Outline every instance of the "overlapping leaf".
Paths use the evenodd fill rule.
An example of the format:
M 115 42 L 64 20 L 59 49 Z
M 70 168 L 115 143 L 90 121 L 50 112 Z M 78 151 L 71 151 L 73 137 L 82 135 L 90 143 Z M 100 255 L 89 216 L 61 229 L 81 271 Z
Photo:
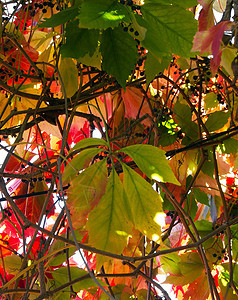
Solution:
M 113 168 L 108 181 L 108 182 L 105 194 L 104 194 L 99 203 L 90 213 L 88 217 L 87 227 L 89 231 L 89 243 L 98 248 L 107 251 L 120 254 L 126 245 L 128 237 L 131 231 L 131 227 L 130 222 L 128 217 L 129 211 L 128 212 L 129 207 L 127 202 L 123 195 L 123 189 L 122 184 L 115 170 Z
M 78 88 L 78 71 L 76 66 L 74 62 L 71 58 L 69 58 L 65 57 L 67 58 L 62 58 L 59 65 L 59 70 L 63 83 L 61 89 L 63 94 L 63 92 L 65 88 L 66 96 L 69 98 L 73 96 L 76 92 Z
M 162 211 L 162 198 L 157 192 L 153 190 L 152 186 L 146 181 L 137 173 L 133 170 L 123 164 L 123 170 L 124 174 L 123 185 L 125 196 L 128 200 L 128 205 L 129 205 L 133 223 L 134 227 L 154 241 L 160 242 L 160 238 L 161 230 L 159 223 L 160 214 Z
M 81 57 L 83 57 L 87 54 L 89 54 L 89 57 L 93 55 L 98 45 L 99 34 L 99 30 L 83 28 L 79 28 L 78 25 L 78 20 L 76 21 L 70 22 L 67 24 L 66 31 L 66 44 L 62 45 L 61 49 L 61 53 L 63 57 L 71 57 L 77 59 Z
M 110 28 L 103 32 L 102 37 L 101 45 L 100 49 L 102 54 L 102 62 L 103 68 L 107 73 L 115 76 L 119 84 L 125 89 L 125 83 L 135 66 L 137 58 L 137 54 L 136 43 L 134 39 L 129 35 L 125 32 L 124 32 L 122 28 L 118 27 L 119 28 L 112 29 Z
M 88 0 L 83 2 L 80 9 L 80 13 L 78 17 L 80 21 L 80 27 L 88 28 L 105 29 L 112 27 L 118 26 L 120 22 L 124 21 L 125 22 L 130 22 L 130 16 L 129 12 L 126 7 L 117 1 L 107 0 Z
M 76 228 L 86 223 L 86 217 L 89 212 L 98 202 L 104 193 L 106 188 L 107 178 L 107 163 L 105 159 L 92 165 L 86 169 L 71 181 L 70 186 L 67 192 L 68 197 L 67 204 L 69 208 L 72 215 L 72 220 L 73 224 Z
M 129 155 L 134 161 L 144 174 L 150 178 L 158 181 L 165 182 L 173 183 L 179 185 L 180 185 L 174 174 L 171 169 L 165 156 L 165 151 L 157 148 L 150 145 L 141 145 L 132 145 L 125 148 L 120 149 L 120 152 L 123 152 Z
M 147 31 L 146 36 L 142 43 L 146 48 L 152 52 L 155 56 L 160 57 L 165 54 L 172 53 L 180 55 L 185 57 L 190 55 L 190 51 L 192 47 L 192 43 L 193 37 L 196 31 L 196 22 L 193 17 L 192 13 L 186 10 L 179 5 L 171 5 L 170 1 L 166 3 L 162 4 L 154 0 L 152 4 L 151 0 L 150 2 L 143 5 L 141 10 L 144 18 L 142 26 L 146 25 Z

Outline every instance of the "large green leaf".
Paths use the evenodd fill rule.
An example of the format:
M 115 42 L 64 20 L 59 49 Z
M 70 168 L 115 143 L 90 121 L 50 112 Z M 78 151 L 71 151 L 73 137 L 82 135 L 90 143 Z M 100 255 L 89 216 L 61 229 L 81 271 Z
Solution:
M 61 49 L 61 53 L 63 57 L 70 57 L 78 59 L 78 58 L 83 57 L 87 54 L 90 56 L 94 56 L 93 55 L 96 50 L 98 46 L 99 34 L 99 30 L 92 29 L 80 28 L 78 26 L 78 20 L 76 21 L 70 22 L 67 24 L 66 31 L 66 44 L 62 45 Z
M 195 33 L 197 28 L 196 22 L 191 12 L 178 5 L 172 5 L 168 2 L 164 4 L 158 3 L 150 3 L 143 5 L 141 9 L 146 25 L 147 31 L 145 39 L 142 41 L 142 45 L 154 54 L 155 56 L 160 57 L 167 53 L 177 54 L 182 56 L 189 57 L 193 39 Z
M 134 161 L 144 174 L 150 178 L 162 182 L 169 182 L 177 185 L 181 185 L 176 178 L 170 167 L 165 155 L 165 151 L 151 145 L 137 144 L 138 145 L 133 145 L 120 149 L 120 152 L 123 152 L 129 155 Z
M 210 132 L 213 131 L 215 131 L 221 129 L 228 121 L 228 117 L 229 119 L 230 114 L 223 111 L 217 111 L 213 113 L 212 113 L 209 115 L 207 120 L 205 124 L 207 128 Z
M 89 214 L 88 218 L 87 227 L 89 231 L 89 243 L 94 246 L 102 250 L 120 254 L 123 250 L 126 245 L 128 236 L 130 234 L 131 228 L 130 222 L 128 218 L 128 205 L 125 200 L 123 196 L 123 191 L 122 184 L 116 172 L 113 168 L 109 178 L 105 193 L 101 199 L 99 203 Z
M 51 27 L 55 27 L 65 23 L 68 21 L 73 20 L 78 14 L 78 7 L 72 6 L 74 7 L 65 8 L 67 9 L 63 10 L 56 14 L 53 14 L 51 18 L 49 18 L 42 22 L 39 26 L 39 28 Z
M 117 1 L 107 0 L 88 0 L 84 1 L 80 9 L 80 13 L 78 17 L 80 21 L 80 27 L 88 28 L 105 29 L 112 27 L 118 26 L 122 21 L 126 22 L 130 22 L 130 15 L 128 9 Z
M 160 214 L 162 211 L 162 199 L 160 195 L 155 191 L 153 189 L 151 185 L 137 173 L 124 164 L 123 163 L 123 167 L 124 177 L 123 182 L 124 192 L 128 200 L 128 204 L 130 207 L 131 217 L 135 228 L 151 239 L 157 242 L 160 242 L 161 229 L 159 224 Z
M 70 210 L 72 222 L 75 228 L 76 228 L 84 224 L 86 220 L 86 217 L 89 212 L 98 202 L 104 193 L 106 188 L 107 178 L 108 174 L 107 169 L 107 164 L 106 159 L 104 159 L 92 165 L 86 169 L 72 180 L 69 188 L 67 192 L 68 199 L 67 200 L 67 204 Z
M 66 166 L 62 175 L 63 184 L 65 184 L 69 182 L 77 175 L 79 171 L 87 167 L 92 160 L 93 157 L 102 151 L 102 149 L 98 148 L 89 148 L 91 149 L 86 149 L 82 151 L 70 161 L 70 163 Z
M 109 74 L 114 75 L 119 83 L 124 89 L 126 85 L 126 81 L 134 68 L 137 60 L 137 54 L 136 43 L 134 39 L 120 27 L 113 29 L 110 28 L 103 32 L 100 50 L 101 50 L 102 56 L 103 62 L 102 60 L 103 69 Z
M 78 89 L 78 71 L 76 66 L 74 62 L 71 58 L 62 58 L 59 65 L 59 70 L 63 83 L 63 85 L 61 89 L 63 93 L 63 87 L 64 87 L 66 92 L 67 98 L 69 98 L 73 96 L 76 92 Z

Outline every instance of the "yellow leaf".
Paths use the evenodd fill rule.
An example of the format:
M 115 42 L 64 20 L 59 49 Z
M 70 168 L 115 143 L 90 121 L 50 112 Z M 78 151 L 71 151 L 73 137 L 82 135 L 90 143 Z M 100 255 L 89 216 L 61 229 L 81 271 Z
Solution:
M 78 71 L 73 59 L 67 57 L 62 59 L 61 60 L 59 66 L 59 71 L 62 78 L 63 83 L 66 93 L 67 97 L 70 98 L 75 94 L 78 88 Z M 63 94 L 63 86 L 61 89 L 61 90 Z

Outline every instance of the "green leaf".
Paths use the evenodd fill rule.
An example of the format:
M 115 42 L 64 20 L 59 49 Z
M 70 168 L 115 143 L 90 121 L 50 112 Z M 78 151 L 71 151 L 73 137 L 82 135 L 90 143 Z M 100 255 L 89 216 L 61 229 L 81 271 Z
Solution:
M 88 54 L 89 56 L 93 56 L 98 46 L 99 34 L 99 30 L 89 29 L 83 29 L 78 27 L 78 20 L 76 21 L 70 22 L 67 24 L 66 31 L 66 44 L 62 45 L 61 47 L 61 51 L 62 57 L 70 57 L 78 59 L 78 58 L 83 57 Z
M 128 200 L 128 204 L 130 207 L 131 214 L 131 218 L 135 228 L 148 237 L 148 238 L 157 242 L 160 242 L 161 236 L 161 229 L 159 224 L 160 214 L 162 211 L 162 198 L 157 192 L 153 190 L 152 186 L 137 173 L 124 164 L 123 165 L 123 173 L 124 171 L 123 185 L 125 194 Z
M 221 59 L 221 63 L 220 63 L 225 69 L 229 75 L 233 77 L 234 75 L 234 74 L 231 67 L 233 61 L 237 55 L 237 49 L 235 48 L 225 47 L 222 51 Z
M 141 11 L 143 15 L 147 30 L 146 36 L 142 43 L 143 46 L 150 51 L 157 57 L 161 57 L 165 54 L 175 54 L 186 57 L 189 57 L 193 39 L 195 33 L 197 29 L 196 20 L 195 22 L 193 14 L 182 7 L 178 5 L 172 5 L 166 1 L 166 4 L 156 3 L 149 3 L 142 6 Z M 143 23 L 141 26 L 145 26 Z
M 102 151 L 102 149 L 98 148 L 89 148 L 91 149 L 86 149 L 82 151 L 70 161 L 70 163 L 66 166 L 62 175 L 63 184 L 67 184 L 69 182 L 77 175 L 79 171 L 87 167 L 92 160 L 93 157 Z
M 236 139 L 230 138 L 228 139 L 223 141 L 223 145 L 221 147 L 222 152 L 225 153 L 229 154 L 232 153 L 237 153 L 238 151 L 238 140 Z
M 80 27 L 88 28 L 105 29 L 112 27 L 118 26 L 122 21 L 126 22 L 130 22 L 130 16 L 129 12 L 127 8 L 117 1 L 107 0 L 88 0 L 84 1 L 80 9 L 80 13 L 78 17 L 80 21 Z
M 205 124 L 206 128 L 207 126 L 208 131 L 212 132 L 221 129 L 228 121 L 228 117 L 229 119 L 230 114 L 223 111 L 216 111 L 216 112 L 209 114 L 208 118 Z
M 218 106 L 219 102 L 217 100 L 217 95 L 211 92 L 207 94 L 206 95 L 204 99 L 206 109 L 214 108 Z
M 68 272 L 67 267 L 61 267 L 51 272 L 52 277 L 53 275 L 53 279 L 54 287 L 56 288 L 61 286 L 69 282 L 68 276 Z M 89 288 L 93 287 L 97 287 L 97 284 L 89 277 L 77 282 L 73 285 L 74 289 L 78 291 L 82 290 L 86 290 Z M 88 275 L 88 272 L 84 270 L 77 267 L 74 267 L 70 266 L 70 270 L 71 280 L 74 280 L 81 277 L 83 278 Z M 64 288 L 64 292 L 70 292 L 70 287 Z M 105 286 L 105 282 L 102 281 L 97 279 L 102 286 Z
M 99 50 L 99 47 L 97 47 L 93 55 L 91 57 L 88 53 L 84 56 L 77 59 L 80 63 L 85 65 L 88 66 L 95 67 L 99 70 L 101 70 L 101 54 Z
M 199 253 L 193 252 L 189 252 L 180 256 L 181 260 L 182 261 L 178 262 L 179 270 L 174 269 L 173 271 L 178 271 L 179 273 L 178 274 L 169 272 L 169 273 L 174 274 L 166 278 L 166 283 L 171 283 L 175 285 L 180 285 L 182 286 L 191 283 L 195 280 L 200 276 L 204 269 L 204 267 L 202 263 L 198 254 Z M 168 265 L 170 262 L 173 266 L 175 261 L 176 261 L 174 256 L 172 257 L 166 257 L 166 261 L 162 255 L 162 259 L 165 264 L 166 262 L 166 269 L 170 269 Z
M 74 19 L 78 14 L 78 7 L 72 6 L 74 7 L 65 8 L 67 9 L 63 10 L 56 14 L 53 14 L 51 18 L 46 19 L 46 20 L 39 24 L 39 28 L 52 27 L 56 27 L 69 21 Z
M 175 115 L 175 118 L 179 126 L 186 135 L 187 136 L 192 139 L 197 138 L 198 135 L 197 130 L 197 126 L 192 120 L 192 113 L 188 105 L 182 104 L 178 101 L 177 101 L 174 106 L 173 110 Z
M 204 204 L 208 206 L 210 206 L 208 196 L 205 192 L 198 188 L 194 188 L 193 191 L 195 197 L 197 201 L 198 202 L 202 204 Z
M 126 81 L 134 68 L 137 60 L 137 54 L 136 43 L 134 39 L 120 27 L 114 29 L 110 29 L 110 28 L 103 32 L 100 50 L 102 54 L 102 60 L 103 58 L 102 65 L 104 70 L 109 74 L 115 76 L 119 84 L 125 89 Z
M 173 172 L 169 165 L 169 161 L 167 160 L 165 155 L 165 151 L 150 145 L 138 144 L 136 145 L 132 145 L 121 149 L 117 152 L 122 152 L 128 154 L 134 161 L 144 174 L 151 179 L 156 180 L 162 182 L 168 182 L 173 183 L 177 185 L 180 185 Z
M 184 209 L 188 216 L 189 215 L 193 221 L 195 217 L 197 212 L 198 206 L 197 208 L 197 203 L 196 203 L 194 195 L 190 193 L 187 197 L 185 204 Z
M 67 204 L 70 210 L 72 222 L 75 228 L 77 228 L 84 224 L 86 220 L 86 217 L 89 212 L 98 202 L 105 192 L 108 174 L 107 169 L 107 163 L 106 159 L 104 159 L 92 165 L 86 169 L 72 180 L 71 184 L 67 192 L 68 199 L 67 200 Z
M 162 255 L 160 258 L 160 263 L 163 269 L 166 273 L 168 273 L 176 275 L 181 275 L 181 270 L 180 263 L 181 259 L 180 258 L 177 254 L 172 253 L 168 253 L 170 254 Z
M 83 139 L 78 142 L 71 150 L 70 152 L 81 149 L 86 148 L 92 146 L 108 146 L 107 142 L 105 140 L 97 138 L 86 138 L 88 139 Z
M 76 66 L 74 62 L 71 58 L 62 58 L 59 65 L 59 71 L 64 85 L 60 87 L 63 93 L 63 87 L 64 86 L 66 92 L 67 98 L 71 98 L 76 92 L 78 89 L 78 71 Z
M 123 191 L 122 184 L 116 172 L 113 168 L 108 180 L 106 191 L 99 203 L 89 214 L 88 218 L 87 227 L 89 231 L 89 243 L 94 246 L 102 250 L 111 252 L 121 254 L 127 242 L 128 236 L 131 231 L 131 227 L 130 222 L 128 218 L 128 204 L 123 196 Z M 103 259 L 101 257 L 101 264 Z
M 145 62 L 145 71 L 146 75 L 147 85 L 153 80 L 155 76 L 159 74 L 159 72 L 162 72 L 162 74 L 167 67 L 168 69 L 168 66 L 171 60 L 172 55 L 165 55 L 161 57 L 158 57 L 154 56 L 150 51 L 147 55 L 147 58 Z

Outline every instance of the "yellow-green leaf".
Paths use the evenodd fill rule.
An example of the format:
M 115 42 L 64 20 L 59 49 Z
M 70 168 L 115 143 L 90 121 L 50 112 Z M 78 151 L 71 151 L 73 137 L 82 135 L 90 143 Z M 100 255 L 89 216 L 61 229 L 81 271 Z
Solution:
M 91 146 L 107 146 L 107 142 L 105 140 L 96 138 L 86 138 L 88 139 L 83 139 L 78 142 L 72 149 L 71 151 L 72 151 L 84 148 Z
M 105 191 L 107 180 L 107 165 L 106 158 L 92 165 L 73 179 L 69 188 L 67 192 L 68 197 L 67 204 L 70 210 L 72 222 L 75 228 L 85 224 L 87 215 L 90 210 L 97 204 L 100 198 L 101 198 Z
M 123 163 L 123 167 L 124 177 L 123 182 L 124 192 L 128 200 L 128 204 L 130 205 L 130 209 L 132 216 L 132 220 L 135 228 L 151 239 L 157 242 L 160 242 L 161 229 L 159 224 L 159 220 L 161 215 L 162 209 L 162 198 L 157 192 L 153 190 L 152 186 L 137 173 L 124 164 Z
M 180 185 L 173 172 L 169 165 L 165 155 L 165 151 L 151 145 L 137 144 L 138 145 L 133 145 L 120 149 L 120 152 L 123 152 L 129 155 L 134 161 L 144 174 L 151 179 L 162 182 L 167 182 L 175 184 Z
M 89 243 L 95 247 L 105 251 L 121 254 L 121 253 L 126 245 L 128 236 L 131 230 L 130 222 L 127 217 L 128 213 L 128 205 L 125 198 L 123 196 L 123 189 L 122 184 L 115 170 L 113 168 L 108 181 L 106 191 L 98 205 L 89 213 L 87 227 L 89 231 Z M 105 262 L 105 258 L 99 258 L 101 263 Z M 98 259 L 96 263 L 99 263 Z
M 64 89 L 65 87 L 66 94 L 68 98 L 72 97 L 76 92 L 78 88 L 78 71 L 76 66 L 72 58 L 65 57 L 67 58 L 61 58 L 61 60 L 59 66 L 59 71 L 62 78 Z M 63 93 L 63 86 L 61 89 Z
M 89 164 L 94 156 L 100 152 L 101 152 L 101 149 L 97 148 L 90 148 L 82 151 L 76 156 L 71 160 L 71 161 L 65 168 L 62 176 L 63 184 L 65 184 L 69 182 L 77 175 L 79 171 L 87 167 L 88 167 Z

